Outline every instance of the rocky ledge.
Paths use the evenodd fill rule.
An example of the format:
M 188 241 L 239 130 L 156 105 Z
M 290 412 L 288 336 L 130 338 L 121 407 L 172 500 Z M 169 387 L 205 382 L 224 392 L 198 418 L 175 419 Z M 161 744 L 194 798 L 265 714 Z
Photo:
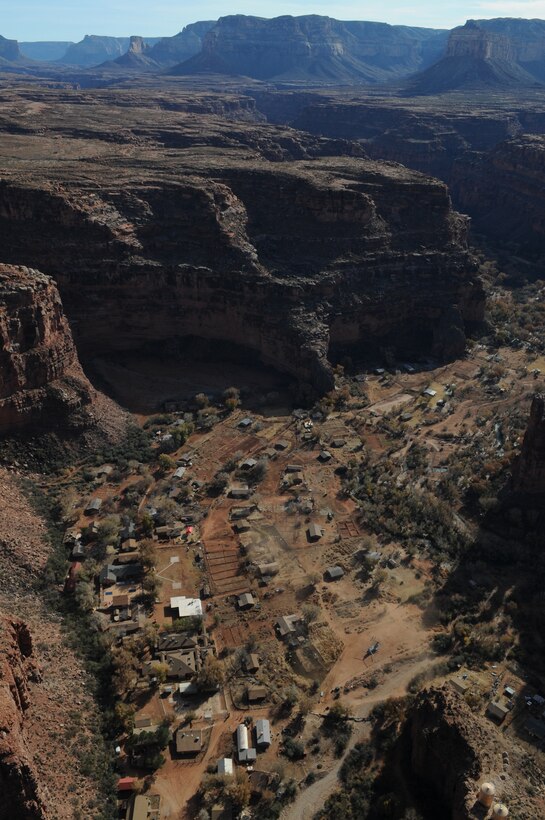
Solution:
M 19 818 L 23 820 L 46 820 L 47 815 L 32 759 L 25 738 L 25 713 L 30 704 L 29 682 L 40 677 L 32 656 L 32 640 L 27 627 L 22 621 L 0 617 L 0 787 L 2 798 L 0 809 L 0 818 Z
M 514 466 L 513 473 L 513 490 L 532 496 L 545 495 L 545 395 L 539 394 L 533 397 L 528 425 L 524 437 L 520 455 Z
M 29 268 L 0 264 L 0 434 L 32 425 L 63 426 L 73 422 L 76 412 L 92 402 L 93 392 L 80 367 L 68 322 L 64 314 L 57 287 L 51 278 Z

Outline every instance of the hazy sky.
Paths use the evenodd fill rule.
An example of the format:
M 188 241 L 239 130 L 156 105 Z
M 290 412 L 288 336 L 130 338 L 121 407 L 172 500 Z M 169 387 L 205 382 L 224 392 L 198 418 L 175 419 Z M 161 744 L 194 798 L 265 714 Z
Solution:
M 176 33 L 188 23 L 238 13 L 270 17 L 286 14 L 298 15 L 315 13 L 347 20 L 371 20 L 392 23 L 450 28 L 470 18 L 486 18 L 503 16 L 545 18 L 545 0 L 466 0 L 460 3 L 449 0 L 394 0 L 390 2 L 342 0 L 336 3 L 319 0 L 280 0 L 274 3 L 263 0 L 206 0 L 193 4 L 177 0 L 0 0 L 0 35 L 22 41 L 49 40 L 80 40 L 86 34 L 168 36 Z

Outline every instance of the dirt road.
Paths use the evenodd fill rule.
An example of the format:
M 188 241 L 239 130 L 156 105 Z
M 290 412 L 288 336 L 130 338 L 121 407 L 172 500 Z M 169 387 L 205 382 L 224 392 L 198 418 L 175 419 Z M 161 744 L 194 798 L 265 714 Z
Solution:
M 344 758 L 353 746 L 367 738 L 369 733 L 369 724 L 354 723 L 354 729 L 344 756 L 335 763 L 327 774 L 310 786 L 299 793 L 295 800 L 282 814 L 280 820 L 311 820 L 324 805 L 328 797 L 338 787 L 338 774 Z M 417 663 L 409 663 L 390 676 L 386 682 L 375 690 L 357 707 L 353 707 L 354 717 L 367 717 L 374 706 L 378 703 L 388 698 L 402 696 L 407 693 L 407 685 L 412 678 L 429 667 L 432 657 L 429 653 L 419 657 Z

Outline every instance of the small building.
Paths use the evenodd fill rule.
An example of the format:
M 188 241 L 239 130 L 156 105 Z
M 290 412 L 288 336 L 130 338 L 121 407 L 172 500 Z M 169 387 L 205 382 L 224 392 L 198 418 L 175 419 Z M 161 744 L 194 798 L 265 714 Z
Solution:
M 307 529 L 308 540 L 312 542 L 316 542 L 322 538 L 323 532 L 320 526 L 312 522 Z
M 228 494 L 230 498 L 237 499 L 248 499 L 251 495 L 251 489 L 247 486 L 242 486 L 240 487 L 230 487 Z
M 249 746 L 248 730 L 246 724 L 240 724 L 237 728 L 236 732 L 237 752 L 240 761 L 241 758 L 241 754 L 245 752 Z
M 197 754 L 203 749 L 203 740 L 202 731 L 198 730 L 188 730 L 185 728 L 179 728 L 176 733 L 176 752 L 181 755 L 185 755 L 192 756 Z
M 174 479 L 179 480 L 183 478 L 186 472 L 187 467 L 181 466 L 174 471 L 173 477 Z
M 125 820 L 157 820 L 160 812 L 160 795 L 132 795 L 126 808 Z
M 431 398 L 435 397 L 437 393 L 437 391 L 430 387 L 428 387 L 423 391 L 422 395 Z
M 129 552 L 137 550 L 138 546 L 138 541 L 133 538 L 129 538 L 121 541 L 121 550 L 124 552 Z
M 203 618 L 203 614 L 202 601 L 198 598 L 191 598 L 183 596 L 178 596 L 170 599 L 170 608 L 174 617 L 178 618 L 191 617 Z
M 244 665 L 246 672 L 250 673 L 254 673 L 259 670 L 260 666 L 260 662 L 258 654 L 252 653 L 245 662 Z
M 507 697 L 511 698 L 515 696 L 516 692 L 514 688 L 510 686 L 505 686 L 504 689 L 504 693 Z
M 341 438 L 335 438 L 330 442 L 331 446 L 331 447 L 339 449 L 340 448 L 344 447 L 346 443 L 345 439 Z
M 275 458 L 276 456 L 276 451 L 272 448 L 267 448 L 261 452 L 261 457 L 266 458 L 270 460 Z
M 250 524 L 246 521 L 238 521 L 233 524 L 233 529 L 236 534 L 241 534 L 247 532 L 251 530 Z
M 257 750 L 253 748 L 249 748 L 242 752 L 238 754 L 239 762 L 243 762 L 250 763 L 255 762 L 257 758 Z
M 85 549 L 81 541 L 77 541 L 74 545 L 71 552 L 71 559 L 74 561 L 79 561 L 83 560 L 86 556 Z
M 318 458 L 319 462 L 325 463 L 331 460 L 332 457 L 328 450 L 324 450 L 319 453 Z
M 253 458 L 247 458 L 241 463 L 240 468 L 245 471 L 253 469 L 257 464 L 257 460 Z
M 194 637 L 186 633 L 163 633 L 158 637 L 156 645 L 156 652 L 164 652 L 195 649 L 197 645 L 197 642 Z
M 143 568 L 141 564 L 137 563 L 130 563 L 119 565 L 107 565 L 102 568 L 99 575 L 99 581 L 102 586 L 107 586 L 115 584 L 132 583 L 136 583 L 141 579 L 143 572 Z
M 268 563 L 257 564 L 257 568 L 262 578 L 264 577 L 277 575 L 279 571 L 279 566 L 277 562 L 270 562 Z
M 87 503 L 84 511 L 86 515 L 93 515 L 99 512 L 102 506 L 102 499 L 98 498 L 91 498 Z
M 530 735 L 536 739 L 541 741 L 545 740 L 545 723 L 542 721 L 531 717 L 526 720 L 525 726 L 526 730 Z
M 271 739 L 270 722 L 266 719 L 258 719 L 255 724 L 256 741 L 256 745 L 259 750 L 268 748 L 271 744 Z
M 133 777 L 123 777 L 118 780 L 117 785 L 117 792 L 122 794 L 131 793 L 135 790 L 137 783 L 137 778 Z
M 286 467 L 285 472 L 288 473 L 299 473 L 303 471 L 303 467 L 301 465 L 295 464 L 288 464 Z
M 237 426 L 240 428 L 244 429 L 248 429 L 252 424 L 252 419 L 247 417 L 246 417 L 239 422 Z
M 332 567 L 327 568 L 325 572 L 325 576 L 326 580 L 331 581 L 338 580 L 344 576 L 344 571 L 342 567 L 337 565 Z
M 217 774 L 225 776 L 232 776 L 234 773 L 234 767 L 232 758 L 222 758 L 217 761 Z
M 459 694 L 463 696 L 467 692 L 470 687 L 469 682 L 460 678 L 452 678 L 450 681 L 452 688 Z
M 95 469 L 95 475 L 98 477 L 109 477 L 113 473 L 114 469 L 112 465 L 103 465 Z
M 275 626 L 281 638 L 287 637 L 297 632 L 295 624 L 301 621 L 301 616 L 293 614 L 293 615 L 282 616 L 275 622 Z
M 247 699 L 249 703 L 256 703 L 264 700 L 267 698 L 268 692 L 267 687 L 260 685 L 252 686 L 247 688 Z
M 491 701 L 488 705 L 486 711 L 487 715 L 492 718 L 496 721 L 501 723 L 505 718 L 509 712 L 509 709 L 501 703 Z
M 250 593 L 245 593 L 238 596 L 237 603 L 239 609 L 247 609 L 252 608 L 255 604 L 254 596 Z
M 288 449 L 290 445 L 289 441 L 285 440 L 280 440 L 276 442 L 275 441 L 274 448 L 275 450 L 280 451 L 284 451 Z

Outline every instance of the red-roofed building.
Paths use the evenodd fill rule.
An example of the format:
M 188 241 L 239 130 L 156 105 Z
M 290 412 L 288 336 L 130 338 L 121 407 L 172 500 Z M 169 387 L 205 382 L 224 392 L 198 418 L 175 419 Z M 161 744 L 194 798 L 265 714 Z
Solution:
M 118 792 L 130 792 L 134 791 L 137 782 L 136 778 L 132 777 L 123 777 L 118 780 L 117 787 Z

